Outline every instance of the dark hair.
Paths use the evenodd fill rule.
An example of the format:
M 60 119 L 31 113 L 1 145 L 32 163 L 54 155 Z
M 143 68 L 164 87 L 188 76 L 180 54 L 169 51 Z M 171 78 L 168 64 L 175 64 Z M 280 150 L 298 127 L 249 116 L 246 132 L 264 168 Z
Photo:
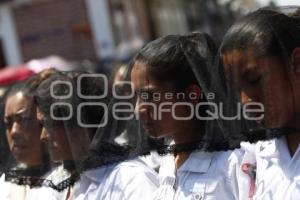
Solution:
M 216 48 L 214 43 L 211 39 L 207 34 L 199 33 L 194 33 L 187 35 L 169 35 L 155 40 L 149 43 L 144 47 L 140 50 L 134 58 L 132 64 L 139 62 L 144 63 L 149 69 L 150 73 L 154 74 L 157 79 L 163 81 L 169 81 L 173 82 L 178 90 L 184 90 L 188 85 L 193 84 L 198 84 L 197 79 L 193 70 L 190 66 L 190 62 L 187 58 L 186 53 L 197 50 L 196 56 L 203 60 L 210 59 L 214 60 L 210 56 L 216 54 Z
M 124 72 L 121 75 L 121 79 L 125 81 L 127 77 L 126 76 L 128 72 L 128 66 L 125 64 L 119 64 L 115 66 L 114 66 L 110 74 L 109 81 L 109 85 L 113 85 L 115 79 L 118 74 L 119 76 L 120 71 Z
M 297 12 L 293 13 L 292 17 L 300 18 L 300 7 L 295 11 Z
M 260 9 L 248 15 L 243 18 L 238 22 L 232 26 L 226 34 L 223 40 L 221 47 L 221 53 L 225 53 L 231 51 L 235 49 L 242 49 L 255 48 L 255 53 L 259 56 L 265 56 L 270 55 L 275 56 L 287 63 L 289 62 L 289 59 L 293 51 L 296 47 L 300 46 L 300 22 L 299 18 L 296 14 L 290 16 L 280 13 L 276 11 L 264 8 L 266 9 Z
M 8 98 L 20 92 L 26 97 L 28 102 L 27 106 L 31 107 L 34 106 L 34 95 L 40 83 L 49 77 L 54 73 L 57 71 L 53 69 L 47 69 L 33 76 L 32 77 L 21 82 L 16 83 L 13 85 L 8 89 L 6 91 L 3 97 L 2 103 L 3 111 L 2 117 L 4 118 L 5 112 L 5 108 Z M 7 128 L 6 125 L 5 128 Z
M 66 127 L 71 129 L 81 127 L 78 121 L 77 109 L 80 104 L 86 102 L 106 102 L 106 99 L 97 99 L 89 100 L 91 99 L 81 98 L 77 93 L 78 88 L 77 82 L 79 77 L 83 74 L 87 74 L 87 72 L 58 72 L 49 78 L 42 82 L 37 89 L 36 93 L 34 97 L 37 106 L 44 115 L 45 113 L 46 122 L 45 122 L 48 126 L 55 127 Z M 80 120 L 85 124 L 100 124 L 104 111 L 102 107 L 96 106 L 85 106 L 81 111 Z M 95 79 L 89 77 L 87 78 L 82 78 L 80 84 L 81 94 L 89 96 L 103 94 L 103 86 L 100 82 Z M 53 119 L 51 116 L 51 105 L 55 105 L 53 104 L 58 103 L 53 108 L 53 115 L 57 118 L 68 117 L 71 111 L 73 113 L 70 118 L 65 120 Z M 90 136 L 92 137 L 95 129 L 87 129 L 91 132 Z M 65 82 L 61 84 L 57 84 L 53 85 L 56 81 L 60 81 Z M 71 107 L 66 106 L 68 103 Z M 67 97 L 59 98 L 63 96 Z M 69 84 L 64 84 L 67 82 Z M 70 94 L 68 98 L 68 94 Z
M 56 70 L 51 68 L 43 71 L 33 76 L 32 77 L 21 82 L 16 83 L 9 88 L 6 92 L 4 96 L 5 101 L 6 103 L 7 98 L 19 92 L 22 92 L 26 97 L 31 98 L 33 97 L 36 90 L 40 83 L 49 77 L 56 72 Z
M 205 102 L 207 101 L 207 93 L 210 92 L 208 88 L 214 75 L 211 73 L 217 50 L 216 46 L 210 36 L 204 33 L 195 32 L 187 35 L 168 35 L 155 40 L 149 43 L 138 52 L 131 63 L 131 67 L 133 67 L 137 61 L 145 64 L 149 72 L 154 75 L 157 80 L 164 81 L 169 81 L 173 83 L 177 91 L 182 92 L 191 84 L 195 84 L 199 86 L 204 95 L 201 95 L 200 101 Z M 207 111 L 210 106 L 203 106 L 199 111 L 199 115 L 204 117 L 208 115 Z M 198 124 L 204 131 L 206 124 L 205 120 Z

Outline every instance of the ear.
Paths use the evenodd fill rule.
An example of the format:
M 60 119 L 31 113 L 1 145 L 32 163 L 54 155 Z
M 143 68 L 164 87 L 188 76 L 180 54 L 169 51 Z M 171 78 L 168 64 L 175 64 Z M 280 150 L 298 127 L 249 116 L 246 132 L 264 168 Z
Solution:
M 187 98 L 191 103 L 195 104 L 199 103 L 199 102 L 201 98 L 201 90 L 199 85 L 195 84 L 192 84 L 188 86 L 186 90 L 186 94 Z
M 292 55 L 292 59 L 291 57 L 292 63 L 292 64 L 294 67 L 295 73 L 300 73 L 300 47 L 297 47 L 293 50 Z

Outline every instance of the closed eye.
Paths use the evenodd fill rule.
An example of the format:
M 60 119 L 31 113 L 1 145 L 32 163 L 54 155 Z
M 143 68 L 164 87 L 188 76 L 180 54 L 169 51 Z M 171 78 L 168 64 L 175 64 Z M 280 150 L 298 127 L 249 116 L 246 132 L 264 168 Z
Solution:
M 4 123 L 7 129 L 10 129 L 12 126 L 12 120 L 8 119 L 6 119 L 5 118 Z
M 252 84 L 253 86 L 258 84 L 258 82 L 259 84 L 262 78 L 262 76 L 259 76 L 253 79 L 248 80 L 248 82 L 251 86 Z

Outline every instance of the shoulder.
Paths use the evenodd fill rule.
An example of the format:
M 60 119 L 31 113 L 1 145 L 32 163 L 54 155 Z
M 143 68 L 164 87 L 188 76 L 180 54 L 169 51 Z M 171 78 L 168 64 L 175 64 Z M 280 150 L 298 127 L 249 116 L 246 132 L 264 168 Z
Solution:
M 153 192 L 157 189 L 158 183 L 157 177 L 154 171 L 148 167 L 139 159 L 131 159 L 133 160 L 124 161 L 119 163 L 103 166 L 99 168 L 87 171 L 83 173 L 79 182 L 75 184 L 73 195 L 74 199 L 121 199 L 125 200 L 132 199 L 136 200 L 141 199 L 145 199 L 150 200 Z
M 143 181 L 154 183 L 152 184 L 158 185 L 157 173 L 151 168 L 146 165 L 141 159 L 138 158 L 126 161 L 117 164 L 112 173 L 113 176 L 117 176 L 119 177 L 121 181 L 125 182 L 125 183 L 133 181 L 138 181 L 140 180 L 138 179 L 143 179 L 139 181 Z
M 107 186 L 108 184 L 110 189 L 114 191 L 114 195 L 118 196 L 120 195 L 124 197 L 124 199 L 136 199 L 147 198 L 143 196 L 146 194 L 149 195 L 156 190 L 159 184 L 158 178 L 156 172 L 149 167 L 138 158 L 122 162 L 116 165 L 112 170 L 105 181 Z
M 0 178 L 0 194 L 4 194 L 4 191 L 8 190 L 7 189 L 8 184 L 9 183 L 5 182 L 5 174 L 3 173 Z
M 4 182 L 5 180 L 5 174 L 3 173 L 0 177 L 0 183 Z
M 156 172 L 146 165 L 143 161 L 138 158 L 130 160 L 129 160 L 118 163 L 105 166 L 95 169 L 84 172 L 81 177 L 81 182 L 83 179 L 87 179 L 91 181 L 100 183 L 104 180 L 109 183 L 114 185 L 115 184 L 124 184 L 124 185 L 130 182 L 140 180 L 138 179 L 142 179 L 145 181 L 153 182 L 155 185 L 157 182 L 157 176 Z

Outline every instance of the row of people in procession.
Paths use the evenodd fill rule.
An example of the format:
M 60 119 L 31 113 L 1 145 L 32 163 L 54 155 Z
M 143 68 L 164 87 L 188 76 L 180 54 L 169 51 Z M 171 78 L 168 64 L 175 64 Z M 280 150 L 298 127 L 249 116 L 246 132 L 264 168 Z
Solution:
M 128 66 L 118 68 L 114 72 L 107 88 L 103 76 L 84 72 L 59 72 L 51 69 L 42 72 L 23 82 L 12 86 L 5 95 L 4 114 L 7 141 L 11 152 L 0 180 L 0 200 L 40 199 L 79 200 L 101 199 L 105 200 L 120 199 L 222 199 L 295 200 L 300 198 L 300 154 L 299 150 L 300 132 L 300 24 L 299 8 L 295 7 L 287 12 L 266 8 L 258 10 L 247 15 L 234 24 L 225 35 L 221 45 L 218 49 L 208 34 L 197 32 L 184 35 L 167 35 L 148 43 L 137 53 Z M 222 104 L 222 116 L 211 117 Z M 239 107 L 238 104 L 250 106 L 246 112 L 245 106 Z

